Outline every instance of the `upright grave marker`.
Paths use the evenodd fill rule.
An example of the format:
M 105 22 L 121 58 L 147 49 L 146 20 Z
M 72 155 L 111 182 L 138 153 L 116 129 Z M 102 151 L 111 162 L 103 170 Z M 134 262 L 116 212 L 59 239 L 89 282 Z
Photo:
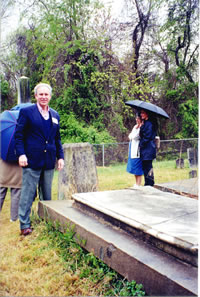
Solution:
M 64 144 L 63 147 L 65 160 L 65 164 L 64 169 L 59 172 L 58 187 L 58 199 L 61 200 L 67 199 L 71 199 L 72 194 L 77 193 L 92 192 L 97 191 L 98 180 L 95 159 L 92 145 L 88 143 L 73 143 L 69 144 Z

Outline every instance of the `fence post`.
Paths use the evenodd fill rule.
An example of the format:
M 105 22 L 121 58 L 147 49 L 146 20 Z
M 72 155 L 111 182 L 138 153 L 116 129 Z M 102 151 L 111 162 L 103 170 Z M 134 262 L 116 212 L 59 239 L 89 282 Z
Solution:
M 103 168 L 104 166 L 104 143 L 102 146 L 102 156 Z

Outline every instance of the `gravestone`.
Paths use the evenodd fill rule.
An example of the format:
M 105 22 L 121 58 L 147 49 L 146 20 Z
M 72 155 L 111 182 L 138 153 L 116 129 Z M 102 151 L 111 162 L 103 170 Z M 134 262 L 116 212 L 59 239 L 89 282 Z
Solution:
M 191 170 L 189 173 L 189 178 L 196 178 L 197 176 L 197 170 Z
M 198 164 L 198 158 L 197 149 L 193 148 L 187 148 L 187 155 L 189 162 L 190 169 L 191 168 L 196 168 Z
M 176 160 L 176 168 L 182 168 L 180 169 L 184 168 L 184 159 L 180 158 Z
M 60 200 L 71 199 L 73 193 L 79 193 L 92 192 L 97 191 L 98 180 L 95 159 L 92 145 L 88 143 L 72 143 L 70 144 L 64 144 L 63 147 L 64 152 L 65 164 L 63 170 L 59 171 L 58 184 L 58 199 Z
M 26 103 L 30 102 L 31 94 L 30 96 L 30 91 L 29 78 L 24 76 L 23 76 L 19 78 L 18 83 L 18 104 L 22 103 Z

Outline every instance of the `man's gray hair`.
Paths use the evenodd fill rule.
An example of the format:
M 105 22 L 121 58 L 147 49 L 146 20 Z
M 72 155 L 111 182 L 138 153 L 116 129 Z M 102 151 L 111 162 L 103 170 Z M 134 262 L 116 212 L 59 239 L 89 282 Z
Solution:
M 36 85 L 34 89 L 34 93 L 36 96 L 38 88 L 41 87 L 47 87 L 49 89 L 50 93 L 51 96 L 52 94 L 52 87 L 48 84 L 44 83 L 40 83 Z

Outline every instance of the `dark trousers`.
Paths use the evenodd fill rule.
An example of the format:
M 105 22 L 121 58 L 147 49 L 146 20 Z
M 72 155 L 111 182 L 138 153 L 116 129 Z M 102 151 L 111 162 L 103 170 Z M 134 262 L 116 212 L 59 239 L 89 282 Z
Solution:
M 143 160 L 142 162 L 142 166 L 144 174 L 145 183 L 144 186 L 154 186 L 154 175 L 153 171 L 152 160 Z
M 11 194 L 11 202 L 10 213 L 11 219 L 12 221 L 16 221 L 18 218 L 18 209 L 20 197 L 21 192 L 21 188 L 10 188 Z M 1 211 L 7 192 L 8 188 L 6 187 L 0 187 L 0 211 Z
M 51 200 L 51 190 L 54 171 L 54 169 L 48 170 L 36 170 L 29 168 L 23 168 L 22 187 L 21 191 L 21 195 L 19 203 L 19 214 L 20 226 L 21 230 L 24 229 L 29 228 L 31 224 L 30 220 L 30 216 L 32 204 L 34 200 L 37 187 L 38 183 L 39 184 L 40 194 L 39 196 L 41 200 Z M 41 176 L 41 181 L 40 179 Z

